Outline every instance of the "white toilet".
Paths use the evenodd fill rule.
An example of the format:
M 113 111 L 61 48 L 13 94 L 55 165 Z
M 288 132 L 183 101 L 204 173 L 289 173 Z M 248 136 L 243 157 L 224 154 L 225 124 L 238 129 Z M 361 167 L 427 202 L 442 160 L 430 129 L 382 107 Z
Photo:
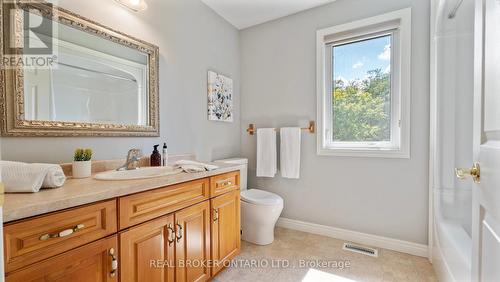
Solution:
M 243 240 L 260 245 L 266 245 L 271 244 L 274 240 L 274 227 L 283 209 L 283 199 L 279 196 L 273 193 L 256 189 L 247 189 L 247 176 L 248 160 L 241 158 L 230 159 L 218 160 L 217 162 L 243 165 L 244 167 L 240 172 L 241 218 L 242 240 Z

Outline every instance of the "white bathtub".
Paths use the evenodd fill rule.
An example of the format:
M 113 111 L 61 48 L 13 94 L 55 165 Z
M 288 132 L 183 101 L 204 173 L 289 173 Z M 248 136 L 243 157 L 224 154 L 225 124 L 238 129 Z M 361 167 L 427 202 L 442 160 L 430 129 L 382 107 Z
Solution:
M 471 281 L 471 259 L 472 245 L 471 232 L 472 200 L 472 184 L 469 180 L 465 181 L 458 181 L 454 174 L 454 167 L 468 167 L 472 162 L 472 125 L 473 87 L 474 29 L 474 0 L 464 0 L 454 18 L 449 19 L 449 14 L 460 0 L 432 0 L 431 37 L 431 127 L 431 180 L 430 191 L 432 203 L 431 214 L 432 260 L 440 281 Z

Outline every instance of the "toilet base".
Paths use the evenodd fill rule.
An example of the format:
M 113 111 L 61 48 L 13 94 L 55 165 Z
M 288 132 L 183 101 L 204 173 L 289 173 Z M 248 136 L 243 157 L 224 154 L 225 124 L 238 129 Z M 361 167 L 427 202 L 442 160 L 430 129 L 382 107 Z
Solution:
M 275 225 L 283 209 L 283 204 L 273 205 L 257 205 L 241 201 L 241 218 L 242 240 L 259 245 L 268 245 L 274 242 L 274 231 Z
M 242 235 L 241 239 L 248 242 L 258 245 L 268 245 L 273 243 L 274 241 L 274 223 L 273 226 L 269 226 L 257 227 L 249 228 L 248 227 L 246 231 L 242 227 Z

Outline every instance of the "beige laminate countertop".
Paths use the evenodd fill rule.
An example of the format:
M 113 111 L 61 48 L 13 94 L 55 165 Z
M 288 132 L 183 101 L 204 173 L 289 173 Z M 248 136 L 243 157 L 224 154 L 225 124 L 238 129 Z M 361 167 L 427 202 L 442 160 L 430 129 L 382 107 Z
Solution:
M 108 181 L 97 180 L 93 178 L 79 179 L 68 179 L 63 187 L 55 189 L 43 189 L 37 193 L 9 194 L 5 194 L 5 200 L 3 208 L 3 219 L 4 223 L 47 213 L 113 198 L 163 187 L 171 185 L 221 174 L 238 170 L 243 167 L 240 165 L 217 163 L 218 169 L 209 172 L 193 173 L 183 173 L 162 177 L 138 180 Z

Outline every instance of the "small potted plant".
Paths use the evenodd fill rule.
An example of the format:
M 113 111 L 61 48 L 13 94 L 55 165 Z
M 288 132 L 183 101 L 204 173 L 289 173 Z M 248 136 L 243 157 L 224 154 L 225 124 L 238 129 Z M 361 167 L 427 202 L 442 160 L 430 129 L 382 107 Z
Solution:
M 86 178 L 91 176 L 91 166 L 92 150 L 90 149 L 83 149 L 79 148 L 75 150 L 74 157 L 74 161 L 72 165 L 72 174 L 73 178 Z

